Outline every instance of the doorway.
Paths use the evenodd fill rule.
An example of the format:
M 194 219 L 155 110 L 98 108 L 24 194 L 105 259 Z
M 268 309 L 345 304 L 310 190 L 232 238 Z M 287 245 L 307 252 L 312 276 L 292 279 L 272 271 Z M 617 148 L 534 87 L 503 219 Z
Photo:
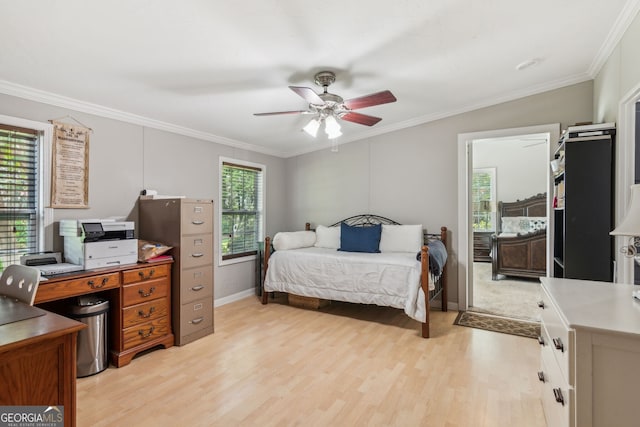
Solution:
M 500 231 L 497 208 L 500 201 L 514 201 L 525 198 L 541 192 L 546 192 L 548 200 L 547 206 L 551 206 L 549 195 L 552 195 L 549 164 L 552 146 L 551 141 L 557 141 L 559 137 L 559 124 L 537 126 L 462 134 L 458 137 L 459 185 L 458 190 L 459 212 L 459 258 L 458 263 L 459 273 L 459 309 L 468 310 L 475 307 L 474 294 L 474 283 L 478 281 L 477 274 L 479 269 L 491 272 L 486 263 L 474 269 L 474 250 L 478 253 L 474 240 L 474 215 L 478 217 L 477 210 L 478 205 L 491 209 L 495 217 L 493 230 Z M 479 204 L 480 200 L 476 200 L 474 213 L 473 170 L 491 168 L 491 163 L 496 169 L 495 200 Z M 531 179 L 525 177 L 525 167 L 539 167 L 540 175 L 537 187 L 529 187 Z M 552 228 L 552 218 L 547 223 L 546 241 L 547 276 L 550 270 L 550 239 L 548 230 Z M 497 288 L 502 291 L 509 292 L 513 291 L 508 282 L 499 282 Z M 524 150 L 540 150 L 539 156 L 533 161 L 534 156 L 527 154 Z M 512 292 L 512 302 L 521 300 L 517 293 Z M 525 158 L 526 166 L 517 159 Z M 549 219 L 549 207 L 545 215 Z M 528 286 L 537 288 L 537 281 L 534 286 Z M 494 234 L 489 229 L 487 233 Z M 486 248 L 486 243 L 481 247 Z

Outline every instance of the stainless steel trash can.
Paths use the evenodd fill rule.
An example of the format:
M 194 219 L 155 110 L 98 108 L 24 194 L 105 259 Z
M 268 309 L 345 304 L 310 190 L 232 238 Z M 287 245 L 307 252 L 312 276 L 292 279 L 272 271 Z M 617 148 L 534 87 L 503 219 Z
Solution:
M 75 319 L 87 325 L 87 327 L 78 333 L 77 344 L 77 377 L 86 377 L 100 372 L 106 369 L 108 365 L 107 354 L 107 314 L 109 307 L 109 302 L 104 299 L 94 297 L 86 298 L 79 298 L 76 305 L 72 306 L 70 316 Z

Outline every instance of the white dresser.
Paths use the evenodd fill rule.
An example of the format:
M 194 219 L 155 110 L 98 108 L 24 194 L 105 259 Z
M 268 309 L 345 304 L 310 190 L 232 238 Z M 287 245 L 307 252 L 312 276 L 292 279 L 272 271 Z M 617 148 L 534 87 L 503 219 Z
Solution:
M 569 279 L 541 278 L 542 285 L 541 316 L 541 371 L 537 374 L 543 383 L 542 402 L 549 427 L 572 426 L 583 427 L 640 426 L 640 302 L 632 298 L 632 285 Z

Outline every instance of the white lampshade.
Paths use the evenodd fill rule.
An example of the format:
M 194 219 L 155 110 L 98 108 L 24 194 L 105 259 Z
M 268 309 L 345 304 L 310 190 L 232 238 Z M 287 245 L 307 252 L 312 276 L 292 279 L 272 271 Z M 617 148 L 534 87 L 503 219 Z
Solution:
M 313 137 L 316 137 L 317 133 L 318 130 L 320 126 L 320 122 L 318 119 L 314 118 L 303 128 L 304 131 Z
M 631 185 L 631 197 L 628 211 L 624 219 L 614 230 L 610 232 L 610 235 L 619 236 L 640 236 L 640 184 Z
M 328 136 L 329 139 L 333 139 L 338 137 L 342 135 L 340 126 L 337 121 L 333 116 L 328 116 L 325 120 L 325 131 Z

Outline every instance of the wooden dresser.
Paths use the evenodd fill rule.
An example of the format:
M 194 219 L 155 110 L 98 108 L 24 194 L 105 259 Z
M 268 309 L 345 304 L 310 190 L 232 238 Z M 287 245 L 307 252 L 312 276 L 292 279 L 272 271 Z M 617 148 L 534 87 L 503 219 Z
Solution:
M 640 391 L 640 370 L 635 369 L 640 361 L 640 302 L 631 297 L 634 286 L 605 282 L 565 279 L 541 278 L 542 285 L 541 316 L 541 370 L 538 375 L 542 383 L 542 402 L 548 425 L 556 427 L 567 426 L 591 427 L 624 426 L 639 426 L 637 401 Z
M 41 281 L 36 294 L 35 303 L 58 312 L 64 312 L 66 307 L 72 302 L 69 298 L 98 293 L 109 301 L 108 327 L 110 361 L 117 367 L 129 364 L 133 357 L 141 352 L 160 345 L 166 348 L 172 346 L 174 341 L 171 325 L 171 260 L 158 263 L 148 264 L 135 264 L 119 267 L 91 270 L 52 277 L 45 281 Z
M 184 345 L 214 332 L 213 305 L 213 291 L 214 287 L 213 266 L 213 200 L 174 198 L 171 199 L 141 199 L 139 206 L 139 235 L 141 239 L 160 242 L 173 247 L 172 253 L 175 261 L 172 278 L 172 291 L 174 296 L 172 304 L 173 320 L 173 327 L 176 345 Z
M 64 406 L 64 426 L 76 426 L 76 351 L 77 333 L 87 325 L 47 311 L 45 315 L 2 325 L 0 327 L 0 405 L 5 406 L 21 405 L 50 406 Z

